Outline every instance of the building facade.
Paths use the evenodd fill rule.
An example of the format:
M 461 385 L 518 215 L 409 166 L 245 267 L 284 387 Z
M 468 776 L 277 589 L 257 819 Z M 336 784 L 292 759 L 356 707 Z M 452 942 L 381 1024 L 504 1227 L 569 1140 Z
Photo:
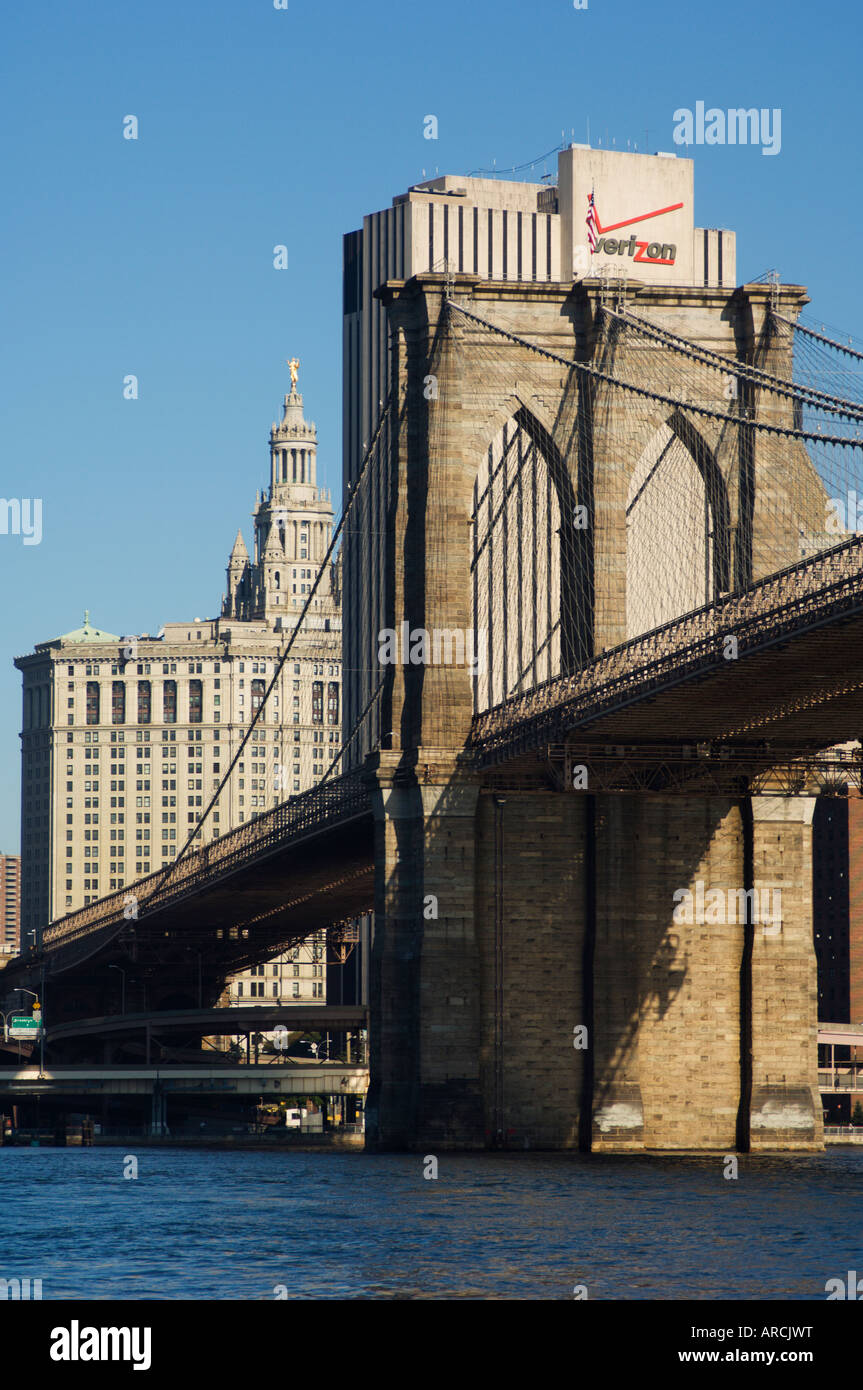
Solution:
M 0 954 L 7 956 L 18 954 L 21 947 L 20 929 L 21 895 L 21 856 L 0 854 L 0 910 L 3 914 L 0 918 Z
M 270 485 L 256 500 L 251 555 L 239 531 L 227 567 L 227 588 L 219 618 L 167 623 L 158 635 L 123 636 L 100 630 L 91 621 L 15 660 L 23 681 L 22 764 L 22 926 L 25 933 L 170 864 L 194 831 L 265 697 L 331 540 L 333 519 L 330 495 L 316 485 L 317 430 L 303 415 L 303 401 L 294 384 L 270 436 Z M 199 835 L 198 844 L 217 838 L 320 781 L 341 744 L 341 625 L 338 563 L 329 563 L 323 571 L 309 613 L 239 762 Z M 238 977 L 228 985 L 231 1000 L 309 1000 L 325 998 L 324 945 L 317 937 L 286 957 Z

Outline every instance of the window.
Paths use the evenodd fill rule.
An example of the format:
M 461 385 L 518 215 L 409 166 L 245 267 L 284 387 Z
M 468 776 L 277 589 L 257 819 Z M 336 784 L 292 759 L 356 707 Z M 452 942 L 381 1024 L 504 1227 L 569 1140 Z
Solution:
M 164 682 L 163 697 L 163 718 L 165 723 L 170 724 L 176 723 L 177 707 L 177 686 L 175 680 L 168 680 Z
M 323 681 L 314 681 L 312 684 L 312 723 L 323 723 Z
M 150 724 L 151 720 L 151 682 L 147 680 L 138 681 L 137 698 L 137 722 L 140 724 Z
M 263 702 L 265 686 L 264 680 L 260 679 L 253 679 L 251 683 L 251 690 L 252 712 L 253 715 L 257 712 Z
M 121 724 L 125 723 L 125 683 L 122 681 L 114 681 L 112 684 L 112 724 Z
M 86 687 L 86 724 L 99 724 L 100 702 L 100 694 L 98 682 L 92 681 L 88 681 Z
M 202 680 L 194 679 L 189 682 L 189 723 L 202 723 Z
M 339 723 L 339 683 L 331 680 L 328 684 L 327 713 L 327 724 L 334 725 Z

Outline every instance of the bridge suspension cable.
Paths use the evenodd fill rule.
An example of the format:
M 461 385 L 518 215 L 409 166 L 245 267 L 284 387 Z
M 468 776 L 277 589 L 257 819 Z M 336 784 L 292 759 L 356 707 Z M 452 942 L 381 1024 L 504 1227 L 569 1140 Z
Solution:
M 747 381 L 757 386 L 766 386 L 775 394 L 805 403 L 831 414 L 854 421 L 863 422 L 863 404 L 843 399 L 771 374 L 756 366 L 706 349 L 632 313 L 611 309 L 606 306 L 603 312 L 617 319 L 653 340 L 665 343 L 682 354 L 736 379 L 737 383 Z M 784 324 L 790 320 L 780 319 Z
M 282 670 L 313 606 L 315 595 L 359 495 L 372 459 L 376 455 L 392 406 L 392 392 L 382 405 L 380 416 L 371 441 L 366 450 L 358 473 L 349 493 L 325 554 L 317 570 L 307 598 L 285 646 L 277 659 L 273 675 L 229 764 L 200 819 L 191 832 L 176 857 L 160 876 L 154 887 L 153 896 L 157 893 L 200 835 L 202 827 L 216 805 L 263 714 L 270 696 L 277 684 Z M 367 715 L 379 691 L 376 692 L 366 706 L 347 741 L 343 741 L 323 779 L 327 779 L 357 734 L 362 721 Z
M 806 337 L 817 341 L 856 360 L 863 361 L 863 352 L 853 349 L 849 344 L 845 344 L 819 333 L 803 323 L 793 321 L 775 312 L 773 313 L 775 318 L 793 328 L 800 334 Z
M 841 446 L 857 447 L 863 440 L 851 439 L 841 436 L 828 436 L 816 431 L 809 431 L 773 423 L 763 419 L 751 419 L 704 405 L 690 399 L 664 393 L 641 386 L 634 382 L 616 377 L 589 364 L 565 357 L 486 320 L 454 301 L 449 301 L 450 307 L 492 332 L 559 364 L 574 372 L 648 400 L 689 411 L 704 417 L 725 422 L 732 420 L 749 425 L 761 431 L 790 439 L 809 440 Z
M 794 323 L 775 313 L 775 320 L 793 341 L 794 351 L 794 380 L 808 386 L 813 383 L 824 384 L 863 405 L 863 373 L 859 364 L 863 355 L 852 347 L 850 337 L 846 343 L 817 331 L 803 322 Z

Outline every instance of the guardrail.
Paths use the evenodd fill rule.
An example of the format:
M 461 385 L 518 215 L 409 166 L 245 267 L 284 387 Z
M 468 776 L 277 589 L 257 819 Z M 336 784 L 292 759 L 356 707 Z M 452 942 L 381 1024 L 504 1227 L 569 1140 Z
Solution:
M 863 1066 L 856 1066 L 852 1065 L 848 1067 L 822 1068 L 818 1069 L 819 1087 L 820 1091 L 847 1092 L 859 1091 L 863 1094 Z

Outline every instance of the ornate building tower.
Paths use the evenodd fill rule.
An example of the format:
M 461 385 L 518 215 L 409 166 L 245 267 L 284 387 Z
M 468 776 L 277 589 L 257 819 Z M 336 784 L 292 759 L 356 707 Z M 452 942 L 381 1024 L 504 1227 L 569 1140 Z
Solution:
M 251 583 L 249 557 L 241 529 L 238 529 L 237 535 L 230 557 L 227 570 L 227 596 L 223 603 L 223 616 L 242 618 L 247 610 Z
M 223 607 L 223 616 L 265 622 L 268 627 L 283 629 L 295 624 L 332 536 L 333 516 L 330 492 L 317 486 L 317 437 L 315 424 L 304 419 L 302 395 L 296 390 L 297 359 L 293 359 L 291 392 L 285 396 L 281 424 L 273 423 L 270 436 L 270 486 L 257 503 L 254 513 L 254 555 L 251 564 L 241 535 L 236 540 L 227 569 L 228 590 Z M 332 564 L 322 578 L 313 604 L 325 631 L 338 603 L 338 567 Z

